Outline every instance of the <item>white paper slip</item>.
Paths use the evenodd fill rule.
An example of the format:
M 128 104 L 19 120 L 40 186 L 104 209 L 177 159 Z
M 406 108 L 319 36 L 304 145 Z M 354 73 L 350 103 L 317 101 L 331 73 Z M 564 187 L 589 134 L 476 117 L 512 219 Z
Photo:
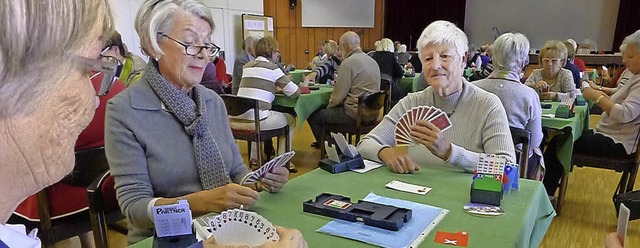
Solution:
M 618 217 L 617 234 L 619 238 L 622 242 L 623 247 L 625 247 L 628 223 L 629 223 L 630 210 L 622 203 L 620 203 L 619 213 Z
M 364 168 L 360 169 L 351 170 L 358 173 L 365 173 L 374 169 L 384 166 L 384 164 L 369 160 L 365 159 L 363 159 L 364 163 Z
M 401 191 L 412 193 L 423 195 L 426 195 L 431 189 L 432 188 L 416 185 L 410 184 L 395 180 L 392 181 L 385 185 L 388 189 L 389 188 Z
M 555 118 L 555 114 L 551 113 L 552 114 L 542 114 L 542 117 L 549 118 Z

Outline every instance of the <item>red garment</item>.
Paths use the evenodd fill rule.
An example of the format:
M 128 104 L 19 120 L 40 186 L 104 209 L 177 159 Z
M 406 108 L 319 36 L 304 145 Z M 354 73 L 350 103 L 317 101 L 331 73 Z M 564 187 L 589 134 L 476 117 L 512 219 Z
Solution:
M 225 86 L 230 82 L 227 76 L 226 65 L 223 59 L 219 57 L 214 61 L 214 62 L 216 69 L 216 78 Z
M 579 68 L 580 72 L 585 72 L 586 70 L 586 66 L 583 60 L 577 57 L 575 57 L 574 60 L 574 65 L 575 65 Z
M 626 67 L 622 67 L 618 69 L 617 69 L 614 75 L 614 77 L 604 86 L 607 87 L 614 88 L 618 86 L 618 82 L 624 71 L 625 71 Z
M 50 215 L 52 219 L 68 216 L 88 209 L 88 201 L 86 187 L 81 187 L 73 186 L 60 182 L 46 188 L 47 197 L 50 210 Z M 79 136 L 76 143 L 75 150 L 77 151 L 104 146 L 104 130 L 105 114 L 107 101 L 122 91 L 126 89 L 125 85 L 117 79 L 107 95 L 100 98 L 100 103 L 91 122 L 87 127 Z M 32 221 L 39 221 L 39 217 L 37 200 L 35 195 L 31 195 L 20 204 L 15 211 L 15 214 L 25 219 Z M 92 79 L 92 84 L 97 93 L 104 76 L 105 75 L 101 74 Z M 113 194 L 115 194 L 113 179 L 111 176 L 105 184 L 103 188 L 110 187 Z M 105 197 L 105 199 L 115 199 L 115 195 L 111 198 Z M 115 203 L 105 203 L 108 204 L 117 204 Z
M 75 149 L 77 151 L 104 146 L 104 130 L 105 114 L 107 101 L 122 91 L 126 89 L 126 86 L 118 80 L 116 80 L 107 95 L 103 97 L 100 97 L 100 103 L 91 122 L 79 136 L 76 142 Z M 92 79 L 92 84 L 97 93 L 104 76 L 105 75 L 101 74 Z

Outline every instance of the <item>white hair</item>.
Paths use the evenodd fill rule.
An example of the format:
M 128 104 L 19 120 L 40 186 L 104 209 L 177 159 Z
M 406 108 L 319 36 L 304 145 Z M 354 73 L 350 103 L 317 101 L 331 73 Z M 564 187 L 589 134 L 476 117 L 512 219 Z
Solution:
M 377 51 L 377 49 L 380 45 L 381 40 L 380 42 L 380 40 L 376 40 L 374 43 L 374 47 Z
M 565 40 L 567 41 L 565 42 L 569 42 L 572 45 L 574 50 L 577 51 L 578 45 L 577 47 L 577 42 L 574 40 L 570 38 Z
M 260 39 L 256 36 L 250 35 L 244 41 L 243 45 L 243 49 L 246 51 L 254 51 L 254 43 Z
M 406 53 L 407 51 L 407 46 L 403 44 L 399 47 L 398 52 L 399 53 Z
M 520 72 L 523 65 L 528 61 L 528 53 L 530 48 L 530 44 L 526 36 L 520 33 L 504 33 L 495 40 L 491 47 L 492 51 L 492 63 L 498 70 L 507 70 L 516 72 Z
M 468 40 L 466 34 L 454 24 L 447 21 L 440 20 L 433 22 L 426 27 L 421 34 L 417 42 L 418 54 L 422 60 L 421 52 L 427 45 L 432 44 L 452 44 L 455 48 L 457 53 L 463 58 L 468 50 Z
M 392 40 L 388 38 L 384 38 L 380 40 L 380 43 L 378 47 L 377 45 L 376 51 L 381 51 L 394 52 L 394 44 Z
M 212 33 L 215 27 L 211 13 L 207 6 L 197 0 L 146 0 L 140 7 L 137 13 L 135 24 L 135 28 L 140 38 L 141 47 L 146 54 L 150 56 L 153 54 L 158 57 L 164 53 L 159 46 L 158 42 L 162 37 L 157 33 L 164 33 L 168 34 L 173 27 L 174 23 L 174 14 L 180 11 L 185 11 L 204 20 L 211 26 Z
M 25 115 L 41 106 L 51 95 L 50 93 L 72 74 L 76 74 L 82 69 L 79 65 L 78 57 L 79 53 L 88 49 L 97 37 L 110 37 L 113 31 L 113 20 L 109 1 L 97 0 L 87 0 L 83 1 L 73 0 L 40 1 L 24 0 L 0 0 L 0 36 L 2 40 L 0 44 L 0 119 L 20 115 Z
M 622 45 L 626 45 L 627 46 L 623 49 L 625 50 L 631 44 L 635 45 L 636 49 L 636 50 L 640 55 L 640 30 L 637 30 L 637 31 L 630 35 L 624 38 Z M 621 45 L 621 50 L 623 50 L 622 47 Z

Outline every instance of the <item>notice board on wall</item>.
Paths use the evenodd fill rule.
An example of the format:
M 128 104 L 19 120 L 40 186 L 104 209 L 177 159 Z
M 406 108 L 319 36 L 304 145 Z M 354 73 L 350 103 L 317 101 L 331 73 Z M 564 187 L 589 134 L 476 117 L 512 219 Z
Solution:
M 242 20 L 243 40 L 250 36 L 252 36 L 260 38 L 268 36 L 274 37 L 274 24 L 273 17 L 267 16 L 263 16 L 246 14 L 242 14 Z

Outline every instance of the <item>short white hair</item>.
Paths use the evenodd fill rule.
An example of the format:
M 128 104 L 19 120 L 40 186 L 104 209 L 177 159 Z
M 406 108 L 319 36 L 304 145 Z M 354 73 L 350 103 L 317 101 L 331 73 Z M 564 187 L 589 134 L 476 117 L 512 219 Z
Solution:
M 461 58 L 463 58 L 468 50 L 468 40 L 466 34 L 453 23 L 446 21 L 441 20 L 433 22 L 426 27 L 421 34 L 417 42 L 418 54 L 422 60 L 422 55 L 421 51 L 429 44 L 436 44 L 440 45 L 445 44 L 451 44 L 455 47 L 456 51 Z
M 80 70 L 78 55 L 89 48 L 97 37 L 109 37 L 114 32 L 110 1 L 96 0 L 87 0 L 83 1 L 73 0 L 38 1 L 26 0 L 0 0 L 0 53 L 0 120 L 9 117 L 20 115 L 26 115 L 42 106 L 60 84 L 69 78 L 71 74 L 77 74 Z
M 377 45 L 376 51 L 381 51 L 394 52 L 394 44 L 392 40 L 388 38 L 384 38 L 380 40 L 380 43 L 378 47 Z
M 407 51 L 407 46 L 404 44 L 402 44 L 399 48 L 397 52 L 400 53 L 406 53 Z
M 491 47 L 492 51 L 492 63 L 498 70 L 506 70 L 516 72 L 520 72 L 523 64 L 527 62 L 529 54 L 530 44 L 526 36 L 520 33 L 504 33 L 495 40 Z
M 174 23 L 174 14 L 180 11 L 184 11 L 204 20 L 211 26 L 212 33 L 215 27 L 211 13 L 207 6 L 197 0 L 146 0 L 140 7 L 137 13 L 135 24 L 135 28 L 140 38 L 141 47 L 146 54 L 150 56 L 153 54 L 158 57 L 164 53 L 159 46 L 158 42 L 162 37 L 157 33 L 163 33 L 168 34 L 173 27 Z
M 640 55 L 640 30 L 637 30 L 637 31 L 630 35 L 624 38 L 622 45 L 626 45 L 626 46 L 624 50 L 631 44 L 635 45 L 636 49 L 636 50 Z
M 577 43 L 576 41 L 570 38 L 565 40 L 567 41 L 565 42 L 569 42 L 572 45 L 574 50 L 577 51 L 578 48 Z

